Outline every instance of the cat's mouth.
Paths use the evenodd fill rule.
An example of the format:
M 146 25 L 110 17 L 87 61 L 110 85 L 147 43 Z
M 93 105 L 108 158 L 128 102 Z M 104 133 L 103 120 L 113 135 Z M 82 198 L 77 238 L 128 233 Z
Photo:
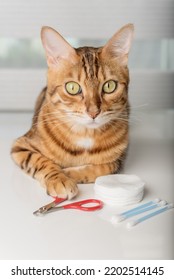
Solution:
M 107 113 L 101 114 L 100 114 L 95 118 L 94 119 L 90 117 L 86 114 L 82 114 L 72 113 L 67 115 L 70 116 L 70 121 L 77 129 L 77 126 L 92 129 L 96 129 L 102 127 L 102 126 L 107 124 L 113 120 L 115 118 L 113 114 L 111 115 Z
M 87 128 L 96 129 L 104 125 L 109 122 L 109 119 L 105 117 L 99 116 L 97 118 L 93 119 L 87 116 L 82 116 L 84 117 L 79 117 L 75 120 L 77 124 L 82 125 Z

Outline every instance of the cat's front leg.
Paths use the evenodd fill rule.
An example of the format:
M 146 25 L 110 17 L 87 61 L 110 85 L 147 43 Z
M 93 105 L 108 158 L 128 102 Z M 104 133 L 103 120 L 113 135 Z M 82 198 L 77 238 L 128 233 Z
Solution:
M 76 195 L 78 191 L 77 185 L 75 181 L 71 178 L 66 175 L 60 167 L 51 160 L 41 154 L 39 150 L 32 144 L 27 141 L 25 137 L 20 137 L 14 144 L 11 151 L 12 157 L 18 166 L 22 169 L 28 174 L 39 181 L 45 187 L 48 194 L 54 196 L 58 196 L 62 198 L 66 198 L 70 199 Z
M 66 175 L 73 179 L 78 183 L 90 183 L 95 182 L 96 178 L 100 176 L 111 174 L 115 173 L 119 168 L 119 164 L 116 162 L 113 162 L 109 163 L 93 165 L 85 165 L 77 167 L 71 167 L 63 169 Z

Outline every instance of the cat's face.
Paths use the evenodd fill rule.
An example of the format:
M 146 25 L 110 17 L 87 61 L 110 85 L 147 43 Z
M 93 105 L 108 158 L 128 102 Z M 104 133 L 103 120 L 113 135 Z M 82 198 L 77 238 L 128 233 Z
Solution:
M 127 64 L 127 58 L 132 38 L 133 29 L 133 25 L 127 25 L 114 35 L 108 43 L 102 48 L 83 47 L 75 50 L 54 30 L 46 27 L 42 29 L 42 39 L 47 55 L 47 60 L 49 68 L 48 75 L 48 94 L 54 110 L 62 121 L 65 117 L 73 127 L 99 128 L 108 123 L 111 123 L 124 112 L 128 104 L 127 92 L 129 79 Z

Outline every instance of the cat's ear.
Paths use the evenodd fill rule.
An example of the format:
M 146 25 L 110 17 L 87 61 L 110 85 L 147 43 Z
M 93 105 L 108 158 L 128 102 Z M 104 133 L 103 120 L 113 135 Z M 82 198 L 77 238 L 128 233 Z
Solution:
M 105 57 L 107 56 L 111 58 L 118 58 L 120 63 L 124 65 L 127 65 L 128 57 L 133 37 L 134 32 L 134 28 L 133 24 L 128 24 L 124 26 L 117 32 L 113 36 L 107 43 L 103 48 L 102 53 Z
M 77 55 L 75 49 L 60 35 L 57 31 L 50 27 L 44 26 L 46 27 L 42 27 L 41 32 L 41 38 L 43 46 L 46 52 L 47 59 L 47 63 L 49 67 L 56 67 L 59 65 L 60 59 L 64 59 L 69 61 L 73 63 L 75 63 L 77 59 Z

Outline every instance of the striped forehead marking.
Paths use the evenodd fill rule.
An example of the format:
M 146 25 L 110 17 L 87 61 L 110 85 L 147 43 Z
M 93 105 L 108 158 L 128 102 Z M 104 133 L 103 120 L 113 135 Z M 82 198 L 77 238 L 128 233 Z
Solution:
M 99 61 L 98 54 L 94 52 L 86 51 L 83 55 L 82 60 L 83 66 L 87 79 L 97 79 L 98 77 L 98 73 L 100 65 L 99 66 Z

